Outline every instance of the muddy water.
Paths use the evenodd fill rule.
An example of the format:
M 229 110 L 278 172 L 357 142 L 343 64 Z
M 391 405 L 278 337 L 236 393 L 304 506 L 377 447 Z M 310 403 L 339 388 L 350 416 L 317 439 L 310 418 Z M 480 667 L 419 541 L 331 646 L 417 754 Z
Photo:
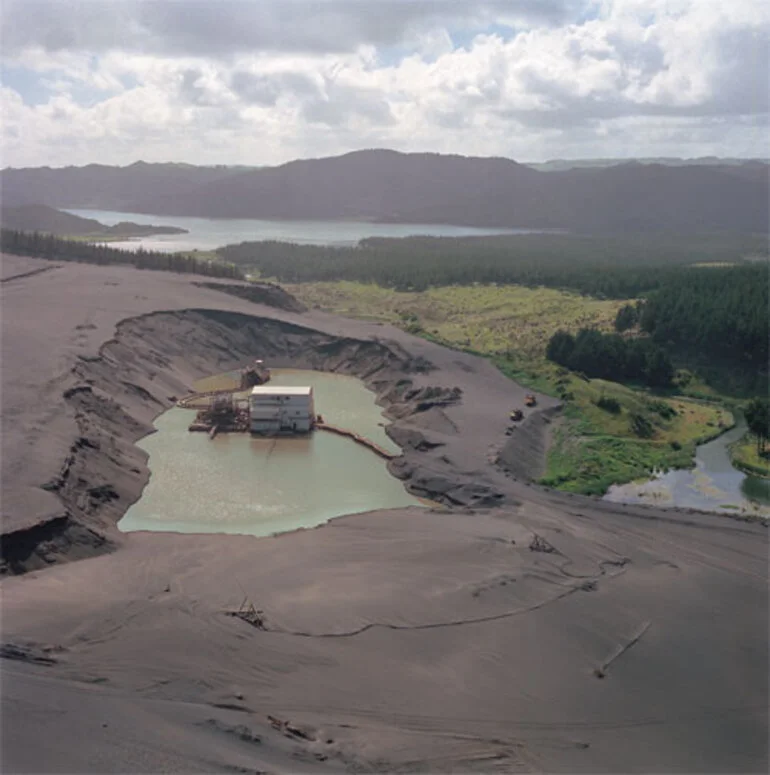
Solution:
M 696 449 L 695 468 L 691 470 L 677 470 L 659 473 L 647 481 L 612 486 L 605 496 L 606 500 L 630 503 L 651 503 L 663 506 L 673 506 L 728 513 L 770 516 L 770 481 L 745 474 L 732 466 L 728 451 L 728 445 L 742 437 L 746 430 L 745 420 L 741 419 L 732 430 Z
M 211 441 L 205 433 L 190 433 L 187 429 L 195 414 L 189 410 L 173 408 L 156 419 L 156 432 L 138 443 L 149 455 L 150 480 L 140 500 L 130 508 L 118 526 L 125 532 L 138 530 L 265 535 L 321 524 L 333 517 L 376 509 L 420 505 L 420 501 L 409 495 L 400 482 L 388 474 L 384 460 L 349 439 L 319 431 L 307 437 L 263 439 L 244 434 L 221 434 Z M 356 378 L 318 372 L 290 370 L 273 370 L 274 385 L 313 385 L 317 410 L 326 421 L 355 431 L 394 453 L 400 450 L 384 433 L 385 420 L 370 391 Z M 211 380 L 195 387 L 212 389 Z

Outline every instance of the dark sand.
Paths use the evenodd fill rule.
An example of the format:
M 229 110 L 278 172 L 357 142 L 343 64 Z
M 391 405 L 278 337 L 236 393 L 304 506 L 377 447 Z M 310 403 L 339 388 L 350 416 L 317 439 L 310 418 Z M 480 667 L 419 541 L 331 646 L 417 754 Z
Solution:
M 703 514 L 625 506 L 555 493 L 525 483 L 541 469 L 553 402 L 544 398 L 511 437 L 504 436 L 508 411 L 522 402 L 524 392 L 478 358 L 446 350 L 388 327 L 256 304 L 170 274 L 3 258 L 2 426 L 3 477 L 2 772 L 762 772 L 767 770 L 768 638 L 767 526 Z M 364 377 L 396 421 L 390 431 L 406 452 L 391 468 L 413 492 L 442 500 L 444 509 L 375 512 L 272 538 L 120 533 L 114 525 L 146 483 L 145 457 L 132 443 L 150 428 L 151 420 L 202 375 L 238 365 L 256 356 L 273 364 L 335 369 Z M 265 614 L 265 631 L 226 614 L 241 604 L 245 593 Z M 267 716 L 291 721 L 290 728 L 273 728 Z M 456 388 L 461 400 L 437 407 Z

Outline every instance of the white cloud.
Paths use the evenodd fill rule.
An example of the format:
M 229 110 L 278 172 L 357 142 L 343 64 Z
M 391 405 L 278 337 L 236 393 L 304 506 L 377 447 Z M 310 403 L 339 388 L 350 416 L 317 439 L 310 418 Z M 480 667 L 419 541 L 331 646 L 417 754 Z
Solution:
M 7 20 L 3 46 L 12 53 L 36 44 L 51 52 L 88 50 L 97 53 L 117 50 L 179 56 L 198 55 L 225 58 L 253 50 L 328 53 L 355 50 L 360 44 L 387 45 L 401 42 L 405 36 L 426 32 L 442 24 L 487 24 L 502 17 L 513 23 L 557 23 L 565 17 L 577 0 L 89 0 L 4 0 L 3 13 Z
M 4 163 L 16 166 L 45 164 L 128 163 L 137 159 L 260 164 L 376 146 L 534 159 L 562 156 L 697 155 L 767 155 L 769 8 L 762 0 L 588 0 L 583 3 L 543 3 L 537 17 L 534 2 L 507 4 L 455 2 L 404 3 L 364 0 L 353 13 L 351 3 L 306 4 L 310 31 L 291 31 L 272 3 L 198 3 L 182 30 L 172 29 L 177 3 L 118 2 L 118 15 L 104 22 L 103 3 L 69 4 L 77 19 L 84 6 L 100 8 L 81 32 L 54 36 L 26 27 L 16 33 L 6 61 L 48 85 L 51 97 L 39 104 L 26 104 L 18 90 L 3 88 Z M 234 35 L 232 52 L 196 44 L 196 34 L 217 8 L 237 8 L 239 15 L 213 22 L 212 36 Z M 267 47 L 246 45 L 257 32 L 232 30 L 255 6 L 281 44 Z M 457 46 L 457 23 L 498 22 L 498 26 L 471 35 Z M 399 44 L 403 58 L 386 63 L 380 53 L 383 45 Z M 362 5 L 379 12 L 381 29 L 361 12 Z M 344 27 L 330 32 L 318 25 L 336 18 Z M 122 27 L 127 44 L 121 49 L 115 26 Z M 310 33 L 327 42 L 322 46 L 305 40 Z

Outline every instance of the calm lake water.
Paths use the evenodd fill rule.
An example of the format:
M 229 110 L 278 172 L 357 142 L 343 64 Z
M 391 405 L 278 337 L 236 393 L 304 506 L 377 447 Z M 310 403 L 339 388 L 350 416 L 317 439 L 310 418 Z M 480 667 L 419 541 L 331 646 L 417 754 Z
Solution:
M 425 504 L 407 493 L 401 482 L 389 475 L 384 460 L 349 439 L 319 430 L 307 437 L 264 439 L 240 433 L 221 434 L 211 441 L 206 433 L 191 433 L 187 430 L 196 413 L 175 407 L 155 419 L 156 432 L 138 443 L 149 455 L 150 480 L 139 501 L 131 507 L 118 525 L 123 532 L 142 530 L 200 533 L 232 533 L 262 536 L 321 524 L 332 518 L 371 510 Z M 321 372 L 273 369 L 272 383 L 280 385 L 313 385 L 316 409 L 328 422 L 357 431 L 391 452 L 401 451 L 385 434 L 382 424 L 386 422 L 374 401 L 374 394 L 355 378 Z
M 172 226 L 187 229 L 189 233 L 178 235 L 161 235 L 133 240 L 109 242 L 111 246 L 133 250 L 140 248 L 169 252 L 199 250 L 210 250 L 228 244 L 260 240 L 274 240 L 305 244 L 340 245 L 355 245 L 362 239 L 369 237 L 392 237 L 397 238 L 420 235 L 451 237 L 538 233 L 542 230 L 528 229 L 485 229 L 461 226 L 428 224 L 384 224 L 349 221 L 297 221 L 238 219 L 217 219 L 152 215 L 136 213 L 86 209 L 71 209 L 66 211 L 85 218 L 93 218 L 108 226 L 124 221 L 146 224 Z
M 605 496 L 605 500 L 630 503 L 651 503 L 663 506 L 673 506 L 729 513 L 739 513 L 770 516 L 770 481 L 753 476 L 748 476 L 731 465 L 727 446 L 742 437 L 746 430 L 745 420 L 741 419 L 734 428 L 717 438 L 697 448 L 694 470 L 676 470 L 658 474 L 648 481 L 612 486 Z

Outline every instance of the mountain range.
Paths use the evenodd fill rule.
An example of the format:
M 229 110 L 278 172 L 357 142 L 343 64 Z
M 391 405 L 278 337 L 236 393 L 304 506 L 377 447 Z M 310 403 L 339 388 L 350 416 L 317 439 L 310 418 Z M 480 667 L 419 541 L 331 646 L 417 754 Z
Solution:
M 770 163 L 770 158 L 753 158 L 753 159 L 730 157 L 705 156 L 692 158 L 674 157 L 641 157 L 622 160 L 610 158 L 578 159 L 554 159 L 544 162 L 533 163 L 528 161 L 527 166 L 542 171 L 562 171 L 577 168 L 604 168 L 633 162 L 647 165 L 654 164 L 669 166 L 742 166 L 748 163 Z
M 89 208 L 159 215 L 227 218 L 351 220 L 414 223 L 439 223 L 486 227 L 547 228 L 589 233 L 636 232 L 688 233 L 717 231 L 768 232 L 768 165 L 761 161 L 677 165 L 633 162 L 607 166 L 541 171 L 505 158 L 485 158 L 425 153 L 405 154 L 388 150 L 367 150 L 329 158 L 297 160 L 275 167 L 197 167 L 192 165 L 136 163 L 124 168 L 90 164 L 84 167 L 5 169 L 0 173 L 4 207 L 35 203 L 57 208 Z

